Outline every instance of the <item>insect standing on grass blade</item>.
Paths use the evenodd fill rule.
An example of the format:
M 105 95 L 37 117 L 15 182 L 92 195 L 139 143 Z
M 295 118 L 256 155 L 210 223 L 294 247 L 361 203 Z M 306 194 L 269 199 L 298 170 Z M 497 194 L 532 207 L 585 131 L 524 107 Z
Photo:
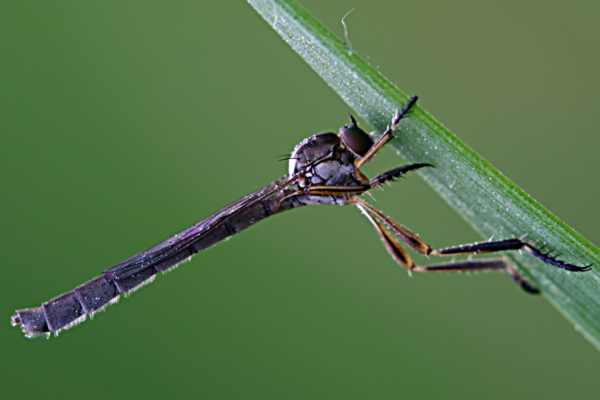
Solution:
M 56 334 L 77 324 L 118 300 L 121 295 L 128 294 L 145 284 L 151 282 L 158 273 L 168 271 L 197 253 L 235 234 L 257 222 L 279 212 L 307 205 L 354 205 L 361 211 L 373 226 L 392 258 L 410 272 L 433 272 L 497 270 L 505 272 L 528 293 L 540 292 L 520 274 L 506 258 L 468 260 L 425 266 L 417 265 L 401 245 L 401 241 L 421 254 L 429 256 L 447 256 L 521 250 L 552 266 L 569 271 L 578 272 L 588 271 L 591 266 L 579 266 L 565 262 L 524 240 L 516 238 L 467 244 L 435 249 L 406 227 L 398 224 L 361 197 L 370 190 L 391 182 L 409 172 L 434 166 L 428 163 L 407 164 L 390 170 L 370 179 L 359 169 L 376 155 L 392 138 L 401 120 L 407 117 L 417 101 L 416 95 L 410 99 L 402 109 L 395 113 L 386 129 L 376 141 L 359 127 L 352 115 L 350 123 L 340 128 L 338 133 L 319 133 L 301 141 L 294 149 L 289 158 L 289 170 L 287 175 L 227 206 L 204 220 L 147 250 L 134 256 L 107 270 L 100 276 L 37 307 L 18 310 L 12 317 L 12 324 L 21 328 L 27 337 Z

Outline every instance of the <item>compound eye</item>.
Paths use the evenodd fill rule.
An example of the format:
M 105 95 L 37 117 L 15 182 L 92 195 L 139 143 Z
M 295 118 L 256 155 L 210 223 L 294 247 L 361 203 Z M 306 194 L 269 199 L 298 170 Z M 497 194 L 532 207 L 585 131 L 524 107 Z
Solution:
M 339 135 L 342 143 L 354 153 L 361 157 L 365 155 L 373 144 L 372 138 L 358 126 L 353 116 L 351 116 L 352 123 L 349 125 L 345 125 L 339 129 Z

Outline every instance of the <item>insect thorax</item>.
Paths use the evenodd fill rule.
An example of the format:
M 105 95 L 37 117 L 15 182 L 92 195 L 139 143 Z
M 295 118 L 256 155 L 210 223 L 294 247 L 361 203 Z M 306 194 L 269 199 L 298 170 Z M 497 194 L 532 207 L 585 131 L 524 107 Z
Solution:
M 289 161 L 289 173 L 290 177 L 300 173 L 299 186 L 304 187 L 317 185 L 342 186 L 356 186 L 361 184 L 357 177 L 356 170 L 354 164 L 355 156 L 342 145 L 338 136 L 333 133 L 319 133 L 305 139 L 294 148 Z M 312 203 L 345 204 L 346 200 L 327 197 L 307 196 L 307 202 Z

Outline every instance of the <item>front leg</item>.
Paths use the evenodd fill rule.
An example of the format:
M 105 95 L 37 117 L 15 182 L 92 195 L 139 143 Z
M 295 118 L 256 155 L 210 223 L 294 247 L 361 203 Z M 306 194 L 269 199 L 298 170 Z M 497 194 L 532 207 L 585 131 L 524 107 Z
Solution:
M 356 168 L 360 168 L 364 164 L 371 160 L 380 149 L 394 137 L 394 133 L 402 119 L 406 116 L 416 103 L 419 98 L 416 96 L 412 96 L 403 108 L 395 113 L 386 129 L 376 142 L 372 145 L 365 155 L 355 161 Z

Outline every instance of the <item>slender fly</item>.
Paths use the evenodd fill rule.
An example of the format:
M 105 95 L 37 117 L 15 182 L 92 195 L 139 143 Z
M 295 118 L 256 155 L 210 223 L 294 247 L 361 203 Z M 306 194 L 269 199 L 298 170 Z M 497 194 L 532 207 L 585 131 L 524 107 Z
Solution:
M 289 170 L 285 176 L 227 206 L 187 229 L 145 251 L 135 255 L 105 271 L 99 276 L 37 307 L 17 310 L 11 319 L 13 326 L 19 326 L 27 337 L 56 334 L 77 324 L 154 279 L 157 274 L 170 270 L 196 254 L 247 228 L 257 222 L 280 212 L 308 205 L 351 205 L 357 207 L 372 225 L 394 261 L 411 273 L 497 270 L 505 272 L 528 293 L 540 292 L 505 258 L 472 259 L 433 265 L 418 265 L 403 247 L 402 242 L 419 253 L 428 256 L 475 255 L 485 253 L 521 250 L 551 266 L 574 272 L 588 271 L 591 267 L 575 265 L 561 260 L 528 241 L 518 238 L 482 242 L 435 249 L 410 230 L 396 222 L 364 199 L 363 195 L 412 171 L 434 167 L 428 163 L 415 163 L 394 168 L 370 179 L 361 170 L 392 138 L 401 121 L 409 116 L 417 101 L 416 95 L 410 99 L 403 108 L 395 113 L 386 129 L 376 141 L 360 127 L 354 117 L 336 133 L 329 132 L 312 135 L 297 144 L 288 158 Z

